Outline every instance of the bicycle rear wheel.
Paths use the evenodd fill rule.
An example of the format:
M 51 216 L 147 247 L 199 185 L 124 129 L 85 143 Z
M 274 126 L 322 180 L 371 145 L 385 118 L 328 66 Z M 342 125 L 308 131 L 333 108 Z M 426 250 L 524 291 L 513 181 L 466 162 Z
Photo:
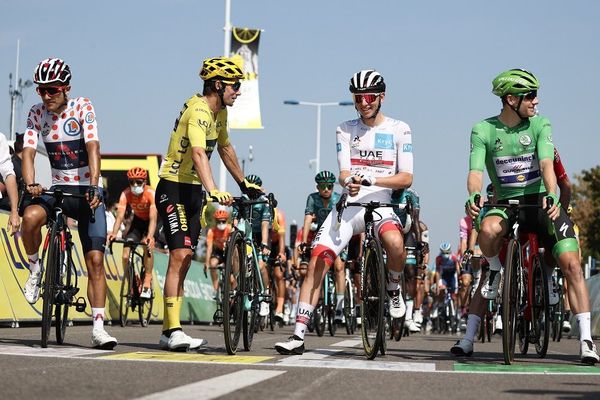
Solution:
M 72 300 L 72 295 L 68 292 L 72 292 L 73 282 L 74 267 L 72 262 L 70 250 L 66 254 L 67 256 L 65 261 L 64 253 L 61 254 L 60 268 L 58 274 L 61 288 L 60 289 L 61 301 L 55 305 L 55 320 L 57 343 L 59 344 L 63 344 L 68 323 L 68 316 L 69 310 Z
M 547 352 L 549 339 L 549 325 L 550 321 L 549 308 L 549 296 L 546 269 L 539 253 L 534 259 L 533 270 L 533 289 L 532 320 L 532 329 L 537 339 L 535 346 L 536 352 L 541 358 L 545 357 Z
M 326 323 L 326 318 L 325 313 L 326 315 L 325 307 L 323 299 L 320 299 L 318 304 L 315 308 L 313 315 L 313 324 L 316 332 L 319 337 L 321 337 L 324 335 Z
M 222 284 L 223 298 L 222 302 L 223 316 L 223 325 L 225 344 L 228 354 L 232 355 L 236 354 L 240 336 L 242 329 L 242 322 L 244 302 L 244 256 L 243 251 L 244 241 L 240 231 L 234 231 L 231 236 L 227 245 L 226 260 L 223 275 Z
M 384 309 L 386 297 L 385 274 L 381 245 L 375 241 L 370 241 L 367 248 L 364 260 L 363 270 L 361 271 L 362 287 L 363 288 L 361 302 L 361 332 L 363 345 L 367 359 L 372 359 L 376 357 L 377 353 L 381 346 L 381 341 L 385 340 L 384 335 L 385 326 L 384 315 Z
M 61 251 L 61 242 L 55 224 L 49 234 L 48 252 L 47 255 L 47 262 L 44 275 L 44 281 L 42 297 L 43 300 L 42 313 L 41 348 L 47 348 L 52 322 L 52 313 L 54 302 L 56 295 L 56 288 L 55 283 L 57 279 L 58 267 L 60 261 Z
M 521 255 L 519 241 L 512 239 L 508 242 L 504 275 L 504 283 L 502 297 L 502 315 L 503 329 L 502 333 L 503 353 L 505 364 L 510 365 L 514 360 L 514 356 L 517 328 L 517 310 L 520 305 L 519 300 L 519 292 L 521 291 L 520 282 Z
M 133 262 L 132 258 L 130 258 L 121 283 L 120 295 L 119 312 L 119 316 L 120 324 L 123 328 L 127 325 L 129 312 L 131 306 L 133 291 L 133 287 L 135 285 L 131 282 L 135 282 L 135 271 L 133 266 Z
M 335 317 L 337 304 L 335 285 L 333 280 L 330 276 L 328 279 L 328 299 L 329 297 L 328 304 L 325 308 L 327 313 L 328 327 L 329 332 L 331 337 L 335 336 L 337 330 L 337 326 L 335 321 Z
M 138 317 L 141 327 L 147 327 L 151 319 L 152 312 L 153 308 L 154 295 L 154 291 L 152 289 L 150 298 L 146 298 L 138 297 Z M 145 267 L 142 263 L 139 274 L 141 282 L 144 282 L 146 271 Z

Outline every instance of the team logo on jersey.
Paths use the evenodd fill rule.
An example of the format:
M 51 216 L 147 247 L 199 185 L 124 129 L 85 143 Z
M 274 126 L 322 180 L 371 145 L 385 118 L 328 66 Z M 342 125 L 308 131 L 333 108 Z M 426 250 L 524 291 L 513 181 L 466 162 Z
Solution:
M 352 141 L 351 147 L 354 148 L 358 148 L 360 145 L 360 137 L 356 136 L 355 136 Z
M 526 134 L 524 135 L 522 135 L 519 139 L 519 143 L 526 147 L 530 145 L 532 140 L 530 136 Z
M 63 126 L 64 131 L 67 135 L 72 136 L 76 136 L 80 134 L 81 127 L 78 121 L 74 118 L 70 118 L 65 121 L 65 122 Z
M 337 152 L 340 152 L 342 149 L 341 143 L 338 143 L 336 144 Z
M 412 144 L 408 143 L 407 143 L 403 145 L 403 152 L 412 153 Z
M 394 148 L 393 136 L 392 134 L 382 133 L 376 133 L 375 138 L 375 148 L 378 149 L 386 149 L 393 150 Z
M 85 115 L 85 119 L 86 123 L 90 124 L 94 122 L 95 120 L 95 116 L 93 112 L 89 112 Z
M 497 138 L 495 142 L 495 146 L 493 150 L 494 152 L 498 152 L 503 150 L 503 146 L 502 142 L 500 138 Z

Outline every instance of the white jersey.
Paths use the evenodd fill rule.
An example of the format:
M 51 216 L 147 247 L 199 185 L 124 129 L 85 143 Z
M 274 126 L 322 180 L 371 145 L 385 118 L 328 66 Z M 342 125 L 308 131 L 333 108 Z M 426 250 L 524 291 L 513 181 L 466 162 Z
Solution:
M 400 172 L 413 173 L 412 137 L 410 128 L 405 122 L 386 117 L 384 121 L 379 125 L 372 127 L 365 125 L 360 118 L 342 123 L 337 129 L 337 152 L 340 171 L 347 170 L 353 175 L 368 175 L 376 178 L 395 175 Z M 392 189 L 375 186 L 367 187 L 361 187 L 359 194 L 352 201 L 356 201 L 369 193 L 378 192 L 382 195 L 382 201 L 390 201 Z
M 94 108 L 88 98 L 80 97 L 68 100 L 67 107 L 62 113 L 56 114 L 47 110 L 43 103 L 35 105 L 30 110 L 27 122 L 27 128 L 24 139 L 24 147 L 36 149 L 40 136 L 46 148 L 51 167 L 53 185 L 79 185 L 83 186 L 90 185 L 90 170 L 86 143 L 99 140 Z M 102 178 L 97 184 L 102 187 Z

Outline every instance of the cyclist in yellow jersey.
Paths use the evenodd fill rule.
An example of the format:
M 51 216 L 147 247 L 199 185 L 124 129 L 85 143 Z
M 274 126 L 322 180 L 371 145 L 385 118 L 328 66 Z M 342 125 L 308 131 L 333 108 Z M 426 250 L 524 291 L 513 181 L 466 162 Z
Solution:
M 262 194 L 261 189 L 245 180 L 234 149 L 227 134 L 227 106 L 232 106 L 239 95 L 243 73 L 239 66 L 225 56 L 205 59 L 199 74 L 204 83 L 202 95 L 196 94 L 186 101 L 175 123 L 170 139 L 168 150 L 160 169 L 155 201 L 163 226 L 169 250 L 169 262 L 164 287 L 164 312 L 163 331 L 158 344 L 163 349 L 174 351 L 184 351 L 197 348 L 207 343 L 205 339 L 193 339 L 182 331 L 180 320 L 180 311 L 183 299 L 183 285 L 200 233 L 200 215 L 203 207 L 205 190 L 210 198 L 224 205 L 232 204 L 232 194 L 217 189 L 210 166 L 210 157 L 216 146 L 222 160 L 242 191 L 252 199 Z

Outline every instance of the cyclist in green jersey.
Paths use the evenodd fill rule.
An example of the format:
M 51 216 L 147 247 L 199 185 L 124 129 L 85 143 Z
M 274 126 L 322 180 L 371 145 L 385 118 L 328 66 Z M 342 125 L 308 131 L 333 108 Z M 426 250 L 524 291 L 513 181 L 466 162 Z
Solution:
M 541 246 L 551 251 L 567 280 L 571 308 L 576 315 L 580 332 L 580 354 L 582 363 L 595 364 L 599 359 L 591 336 L 590 305 L 589 295 L 584 279 L 578 254 L 578 246 L 572 223 L 565 210 L 561 208 L 557 194 L 557 184 L 553 166 L 554 148 L 550 123 L 547 118 L 537 115 L 538 96 L 539 82 L 532 73 L 521 69 L 512 69 L 502 73 L 493 80 L 493 93 L 502 99 L 502 110 L 498 116 L 489 118 L 475 125 L 471 134 L 470 168 L 467 184 L 469 196 L 465 206 L 471 217 L 477 218 L 481 209 L 475 200 L 482 188 L 484 165 L 495 188 L 498 203 L 508 203 L 508 199 L 518 199 L 521 204 L 542 204 L 542 208 L 523 209 L 519 214 L 518 218 L 522 231 L 537 233 Z M 503 241 L 509 230 L 507 209 L 497 208 L 489 211 L 481 221 L 479 237 L 481 251 L 490 265 L 490 270 L 485 278 L 481 293 L 484 298 L 491 299 L 497 297 L 502 265 L 499 256 Z M 460 346 L 465 354 L 472 353 L 472 342 L 464 344 L 462 340 L 455 346 Z M 478 321 L 469 319 L 467 326 L 467 336 L 470 329 L 477 329 Z

